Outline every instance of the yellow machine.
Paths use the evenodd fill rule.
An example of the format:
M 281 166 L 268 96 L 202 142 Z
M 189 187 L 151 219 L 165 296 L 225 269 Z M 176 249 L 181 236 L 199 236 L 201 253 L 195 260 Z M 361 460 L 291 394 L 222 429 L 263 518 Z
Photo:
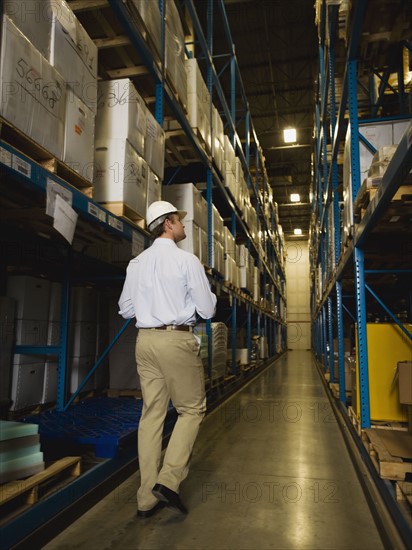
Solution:
M 394 379 L 398 361 L 410 361 L 412 357 L 412 343 L 396 324 L 375 324 L 369 323 L 367 327 L 368 363 L 370 402 L 370 418 L 374 421 L 396 421 L 407 422 L 407 407 L 399 403 L 399 391 L 398 382 Z M 356 379 L 357 383 L 356 400 L 356 410 L 359 418 L 360 412 L 359 373 L 358 354 L 358 343 L 356 337 Z M 408 332 L 412 332 L 412 325 L 408 324 L 404 326 Z

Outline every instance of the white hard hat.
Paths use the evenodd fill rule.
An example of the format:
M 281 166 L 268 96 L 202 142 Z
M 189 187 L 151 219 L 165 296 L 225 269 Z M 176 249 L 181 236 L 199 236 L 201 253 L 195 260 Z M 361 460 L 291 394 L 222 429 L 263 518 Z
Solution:
M 148 207 L 147 212 L 146 220 L 149 230 L 152 230 L 157 225 L 153 223 L 160 218 L 169 214 L 175 213 L 182 219 L 186 216 L 187 212 L 182 210 L 179 210 L 173 205 L 169 202 L 165 201 L 155 201 Z

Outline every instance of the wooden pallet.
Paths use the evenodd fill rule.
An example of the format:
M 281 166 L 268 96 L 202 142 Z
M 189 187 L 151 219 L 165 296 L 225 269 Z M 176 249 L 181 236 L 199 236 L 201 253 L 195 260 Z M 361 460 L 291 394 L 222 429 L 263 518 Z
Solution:
M 58 159 L 31 138 L 0 116 L 0 137 L 7 143 L 15 148 L 24 155 L 43 168 L 56 175 L 83 193 L 90 198 L 93 196 L 93 184 L 87 179 Z
M 340 388 L 339 383 L 329 383 L 329 387 L 331 391 L 333 396 L 337 399 L 341 398 L 340 397 Z M 350 396 L 351 394 L 351 392 L 347 390 L 346 391 L 346 396 Z
M 384 440 L 384 436 L 387 430 L 382 430 L 371 428 L 362 430 L 362 441 L 375 467 L 381 478 L 391 480 L 395 480 L 404 481 L 407 474 L 412 474 L 412 461 L 401 457 L 395 456 L 390 453 Z M 397 437 L 409 438 L 412 444 L 412 433 L 393 430 L 391 434 L 397 434 Z
M 352 424 L 356 431 L 356 432 L 360 438 L 362 429 L 361 428 L 359 419 L 353 408 L 350 405 L 348 408 L 348 415 L 352 423 Z
M 74 457 L 66 457 L 59 460 L 54 463 L 41 472 L 23 480 L 18 480 L 3 484 L 0 488 L 0 506 L 6 503 L 24 495 L 26 503 L 31 505 L 38 501 L 39 497 L 39 491 L 46 483 L 50 483 L 62 474 L 68 477 L 78 477 L 81 472 L 81 457 L 76 456 Z
M 353 204 L 353 210 L 355 222 L 359 222 L 362 216 L 361 212 L 364 212 L 378 189 L 378 187 L 367 187 L 367 180 L 365 180 L 361 186 L 355 200 Z
M 404 481 L 397 481 L 395 486 L 396 488 L 396 497 L 397 501 L 400 501 L 407 502 L 412 509 L 412 482 Z
M 109 202 L 107 203 L 100 203 L 102 206 L 116 216 L 124 219 L 129 223 L 133 224 L 137 227 L 144 229 L 146 228 L 146 223 L 144 218 L 123 202 Z

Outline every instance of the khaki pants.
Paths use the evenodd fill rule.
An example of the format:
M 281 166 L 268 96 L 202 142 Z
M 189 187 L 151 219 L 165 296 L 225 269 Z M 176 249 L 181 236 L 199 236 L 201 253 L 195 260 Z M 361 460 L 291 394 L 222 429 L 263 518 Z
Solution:
M 143 409 L 138 432 L 138 453 L 141 482 L 137 495 L 138 510 L 148 510 L 156 504 L 157 500 L 152 493 L 153 485 L 159 483 L 177 492 L 180 484 L 187 476 L 189 460 L 206 408 L 206 402 L 203 367 L 199 354 L 199 346 L 193 334 L 189 332 L 177 331 L 162 331 L 150 329 L 139 329 L 136 345 L 136 359 L 143 397 Z M 163 426 L 170 398 L 176 410 L 178 416 L 164 456 L 163 465 L 160 470 Z

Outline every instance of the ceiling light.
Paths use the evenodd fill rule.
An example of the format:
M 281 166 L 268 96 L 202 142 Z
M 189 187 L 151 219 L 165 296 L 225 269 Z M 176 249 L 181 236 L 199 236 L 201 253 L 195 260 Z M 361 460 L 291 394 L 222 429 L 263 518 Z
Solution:
M 291 202 L 300 202 L 300 195 L 296 193 L 292 193 L 291 195 L 290 193 L 290 198 Z
M 294 128 L 285 128 L 283 132 L 284 134 L 284 142 L 287 143 L 292 143 L 296 142 L 296 129 Z
M 302 229 L 298 228 L 295 228 L 294 231 L 294 235 L 302 235 Z

